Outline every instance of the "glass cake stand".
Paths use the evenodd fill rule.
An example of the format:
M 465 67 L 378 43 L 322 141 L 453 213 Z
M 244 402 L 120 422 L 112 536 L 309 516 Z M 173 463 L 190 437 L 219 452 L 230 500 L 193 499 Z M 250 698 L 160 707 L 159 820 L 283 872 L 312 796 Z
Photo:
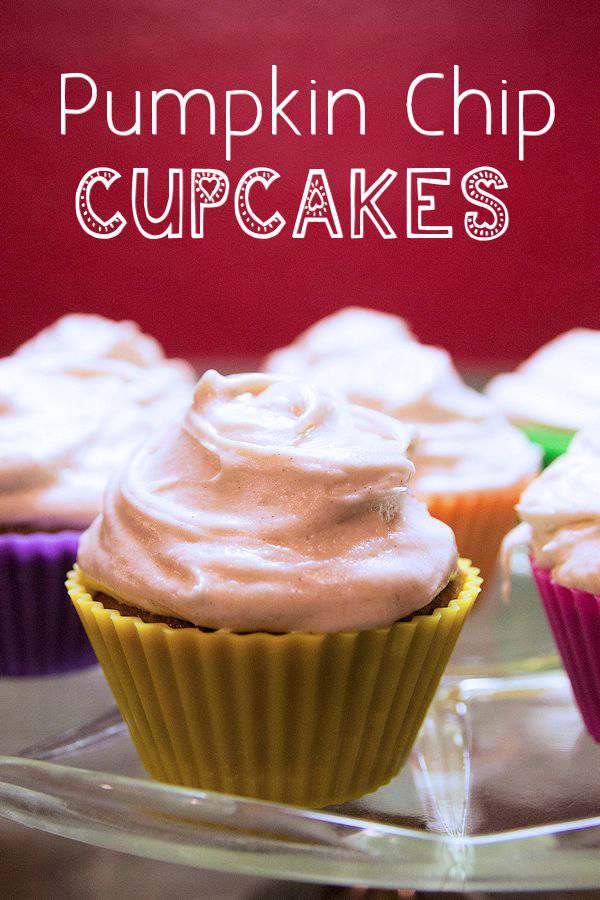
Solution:
M 0 756 L 0 814 L 21 824 L 106 848 L 195 867 L 309 882 L 442 891 L 546 890 L 599 888 L 600 880 L 600 746 L 589 737 L 574 706 L 566 676 L 558 669 L 554 648 L 524 558 L 515 559 L 512 601 L 507 605 L 492 591 L 472 616 L 407 765 L 387 787 L 344 806 L 315 811 L 165 785 L 150 780 L 142 770 L 126 730 L 97 668 L 62 678 L 0 681 L 1 734 Z M 19 751 L 27 738 L 33 746 Z

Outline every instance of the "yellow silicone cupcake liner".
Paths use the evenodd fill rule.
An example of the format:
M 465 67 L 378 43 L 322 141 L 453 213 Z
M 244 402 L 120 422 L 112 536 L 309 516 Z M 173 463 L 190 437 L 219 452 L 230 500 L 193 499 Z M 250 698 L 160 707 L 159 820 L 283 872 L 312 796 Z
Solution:
M 430 514 L 449 525 L 454 532 L 459 552 L 463 557 L 476 558 L 483 578 L 488 582 L 493 576 L 503 538 L 517 522 L 515 507 L 522 493 L 534 476 L 533 475 L 512 485 L 500 488 L 457 493 L 444 492 L 421 495 L 421 499 L 427 504 Z
M 174 629 L 163 623 L 145 623 L 135 616 L 124 616 L 92 599 L 77 568 L 69 575 L 67 587 L 146 769 L 154 778 L 175 784 L 319 808 L 363 795 L 389 781 L 406 760 L 470 608 L 481 588 L 477 570 L 461 559 L 462 589 L 448 607 L 385 628 L 328 634 L 207 632 L 192 628 Z

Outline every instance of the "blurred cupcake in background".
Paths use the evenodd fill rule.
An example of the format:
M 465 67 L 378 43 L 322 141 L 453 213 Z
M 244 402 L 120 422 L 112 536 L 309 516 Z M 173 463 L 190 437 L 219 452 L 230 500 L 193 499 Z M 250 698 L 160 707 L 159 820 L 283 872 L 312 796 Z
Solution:
M 578 328 L 562 334 L 538 350 L 512 373 L 499 375 L 492 379 L 485 391 L 503 410 L 510 420 L 521 428 L 531 440 L 543 447 L 545 465 L 565 452 L 575 433 L 592 422 L 600 409 L 600 330 Z
M 492 577 L 502 539 L 515 522 L 514 506 L 528 482 L 539 472 L 540 452 L 519 431 L 508 422 L 492 401 L 464 384 L 446 350 L 418 343 L 400 318 L 369 310 L 349 308 L 317 323 L 286 348 L 274 352 L 264 361 L 266 371 L 298 375 L 339 393 L 352 402 L 384 412 L 414 427 L 416 436 L 408 454 L 415 464 L 414 491 L 427 503 L 430 513 L 454 529 L 460 554 L 476 560 L 485 579 Z
M 368 352 L 380 352 L 388 349 L 393 351 L 399 342 L 416 340 L 406 322 L 398 316 L 359 307 L 346 307 L 318 321 L 286 347 L 271 353 L 267 360 L 269 371 L 304 378 L 308 370 L 314 366 L 325 365 L 332 360 L 341 357 L 346 359 L 350 356 L 360 356 Z
M 600 742 L 600 417 L 591 425 L 577 434 L 566 453 L 550 465 L 525 491 L 516 509 L 523 523 L 506 539 L 507 550 L 517 544 L 525 544 L 530 550 L 532 569 L 554 635 L 577 702 L 588 730 L 596 740 Z
M 97 515 L 109 476 L 151 432 L 188 405 L 195 377 L 186 363 L 166 360 L 157 342 L 130 322 L 114 322 L 92 315 L 67 315 L 0 362 L 0 675 L 32 675 L 64 671 L 91 663 L 95 660 L 64 590 L 64 572 L 75 560 L 79 535 Z
M 102 513 L 83 536 L 68 587 L 147 770 L 160 781 L 311 806 L 324 806 L 365 794 L 390 780 L 407 757 L 480 584 L 476 569 L 458 558 L 453 533 L 414 497 L 408 484 L 415 469 L 406 456 L 410 430 L 390 417 L 348 403 L 309 384 L 262 373 L 224 377 L 209 371 L 199 380 L 191 408 L 181 422 L 140 447 L 108 488 Z

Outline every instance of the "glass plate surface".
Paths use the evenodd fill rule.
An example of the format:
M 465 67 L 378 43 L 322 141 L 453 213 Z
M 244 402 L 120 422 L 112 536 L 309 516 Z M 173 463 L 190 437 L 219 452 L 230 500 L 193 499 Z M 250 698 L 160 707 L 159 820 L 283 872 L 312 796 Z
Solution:
M 54 679 L 0 681 L 0 752 L 10 755 L 0 756 L 0 814 L 19 823 L 100 846 L 170 862 L 283 879 L 442 891 L 544 890 L 600 888 L 600 746 L 589 737 L 574 706 L 566 676 L 555 669 L 554 649 L 530 578 L 517 559 L 513 597 L 509 607 L 490 595 L 465 628 L 462 645 L 428 715 L 409 763 L 389 785 L 348 805 L 319 812 L 168 786 L 151 781 L 143 770 L 98 669 Z
M 471 613 L 455 649 L 446 672 L 447 676 L 470 677 L 490 676 L 495 678 L 551 671 L 560 666 L 556 646 L 532 576 L 528 555 L 522 550 L 517 550 L 512 554 L 510 578 L 510 591 L 507 599 L 502 596 L 502 584 L 500 571 L 491 582 L 484 583 L 484 590 Z

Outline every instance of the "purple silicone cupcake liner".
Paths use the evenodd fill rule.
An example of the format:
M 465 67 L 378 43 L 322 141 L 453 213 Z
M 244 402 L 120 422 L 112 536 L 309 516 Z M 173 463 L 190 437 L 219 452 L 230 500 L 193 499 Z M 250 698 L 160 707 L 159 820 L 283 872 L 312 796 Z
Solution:
M 532 559 L 532 570 L 566 671 L 570 679 L 574 695 L 587 729 L 595 740 L 600 742 L 600 596 L 560 586 L 552 581 L 550 572 L 539 568 Z
M 64 531 L 58 533 L 0 534 L 0 676 L 32 676 L 69 672 L 95 663 L 96 659 L 75 611 L 66 592 L 65 579 L 75 560 L 80 532 Z

